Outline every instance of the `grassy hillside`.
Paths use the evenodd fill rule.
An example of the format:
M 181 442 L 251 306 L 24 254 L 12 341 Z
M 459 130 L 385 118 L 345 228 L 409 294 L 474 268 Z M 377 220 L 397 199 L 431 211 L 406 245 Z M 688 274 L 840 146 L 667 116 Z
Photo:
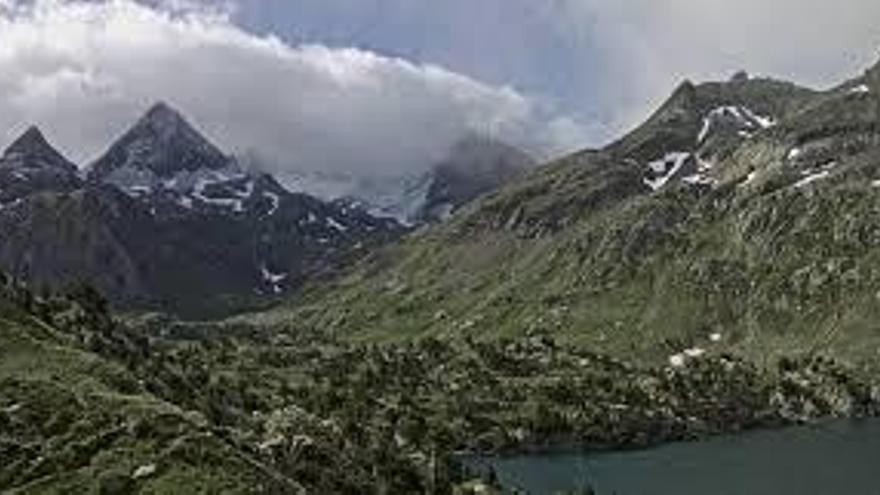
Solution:
M 295 490 L 299 485 L 279 477 L 220 437 L 201 414 L 182 409 L 149 393 L 143 383 L 125 366 L 81 349 L 72 340 L 73 334 L 61 332 L 4 298 L 3 318 L 0 323 L 0 487 L 6 493 L 263 493 L 269 488 Z M 70 306 L 63 318 L 77 319 L 85 316 L 80 307 Z M 98 337 L 90 336 L 96 346 Z
M 880 192 L 873 181 L 880 179 L 880 139 L 878 115 L 880 88 L 872 73 L 830 91 L 816 92 L 764 79 L 695 85 L 686 82 L 644 125 L 605 149 L 580 153 L 548 165 L 523 180 L 481 200 L 443 226 L 423 231 L 379 252 L 335 283 L 315 286 L 304 297 L 274 311 L 246 317 L 250 320 L 308 331 L 330 331 L 359 341 L 398 341 L 426 335 L 485 338 L 520 335 L 536 329 L 549 330 L 559 338 L 621 357 L 636 356 L 658 362 L 693 345 L 715 353 L 734 351 L 763 361 L 785 352 L 825 350 L 863 363 L 874 358 L 880 342 L 880 272 Z M 653 192 L 643 179 L 649 162 L 672 152 L 687 152 L 691 177 L 700 176 L 703 184 L 688 183 L 679 177 Z M 729 129 L 720 124 L 701 140 L 701 127 L 716 109 L 735 106 L 772 123 Z M 868 91 L 852 89 L 862 83 L 871 86 Z
M 760 427 L 777 426 L 828 418 L 874 416 L 880 408 L 880 389 L 865 371 L 820 355 L 790 354 L 764 368 L 731 355 L 682 356 L 680 364 L 652 366 L 617 359 L 558 341 L 546 330 L 535 329 L 522 338 L 482 342 L 469 338 L 449 340 L 427 338 L 398 345 L 360 345 L 322 333 L 307 334 L 251 325 L 183 324 L 153 317 L 125 326 L 109 318 L 103 301 L 91 290 L 39 297 L 14 284 L 5 284 L 0 293 L 0 490 L 4 493 L 94 493 L 105 494 L 198 493 L 457 494 L 472 476 L 457 463 L 457 453 L 493 453 L 565 446 L 591 449 L 632 448 Z

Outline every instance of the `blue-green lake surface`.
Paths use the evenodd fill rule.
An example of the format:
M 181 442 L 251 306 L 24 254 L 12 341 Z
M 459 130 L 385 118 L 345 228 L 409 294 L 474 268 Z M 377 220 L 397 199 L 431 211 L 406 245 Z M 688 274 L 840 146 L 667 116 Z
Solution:
M 880 420 L 837 422 L 823 425 L 753 432 L 689 443 L 672 444 L 646 450 L 611 453 L 546 453 L 517 456 L 468 459 L 466 464 L 475 468 L 493 467 L 503 486 L 514 487 L 535 495 L 551 494 L 589 485 L 600 495 L 880 495 Z

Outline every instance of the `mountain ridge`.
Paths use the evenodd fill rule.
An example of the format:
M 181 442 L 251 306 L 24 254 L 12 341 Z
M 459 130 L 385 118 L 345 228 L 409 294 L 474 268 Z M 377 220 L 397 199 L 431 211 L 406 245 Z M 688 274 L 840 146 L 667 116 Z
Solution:
M 880 289 L 880 275 L 871 267 L 879 254 L 876 233 L 880 199 L 875 184 L 880 184 L 879 91 L 837 87 L 821 92 L 778 80 L 741 78 L 729 81 L 682 85 L 640 126 L 603 149 L 580 152 L 544 166 L 468 206 L 452 220 L 382 249 L 336 282 L 313 285 L 305 297 L 251 318 L 263 322 L 296 321 L 301 332 L 327 330 L 356 340 L 397 341 L 430 336 L 488 338 L 519 336 L 538 329 L 616 355 L 662 361 L 693 346 L 719 353 L 738 352 L 763 359 L 782 350 L 821 348 L 861 363 L 876 339 L 869 323 L 878 316 L 875 295 Z M 709 339 L 720 334 L 720 344 Z
M 0 160 L 0 229 L 5 240 L 0 245 L 0 266 L 19 278 L 41 287 L 58 287 L 84 280 L 93 283 L 116 303 L 194 313 L 260 303 L 297 288 L 309 276 L 323 276 L 373 244 L 400 235 L 402 228 L 391 220 L 376 218 L 350 205 L 325 202 L 304 194 L 289 192 L 271 175 L 245 171 L 198 132 L 178 111 L 161 102 L 154 105 L 96 161 L 85 181 L 79 178 L 76 167 L 61 156 L 35 127 L 26 131 Z

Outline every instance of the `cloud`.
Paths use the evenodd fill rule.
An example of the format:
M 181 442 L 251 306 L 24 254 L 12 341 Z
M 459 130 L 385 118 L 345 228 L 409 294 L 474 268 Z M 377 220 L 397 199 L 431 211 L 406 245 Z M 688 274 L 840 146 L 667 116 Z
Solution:
M 880 39 L 880 3 L 875 0 L 547 0 L 297 0 L 293 2 L 238 0 L 240 18 L 254 27 L 268 26 L 294 39 L 319 39 L 329 43 L 371 46 L 385 52 L 402 53 L 411 58 L 434 61 L 484 81 L 502 82 L 511 81 L 530 95 L 539 94 L 590 127 L 576 131 L 582 147 L 613 138 L 644 119 L 682 79 L 703 80 L 723 79 L 740 69 L 825 88 L 874 63 Z
M 791 80 L 816 87 L 827 87 L 859 73 L 876 61 L 880 44 L 880 3 L 875 0 L 838 0 L 833 2 L 808 0 L 633 0 L 614 2 L 603 0 L 561 0 L 556 2 L 558 27 L 578 48 L 591 53 L 582 70 L 593 72 L 592 99 L 606 113 L 613 113 L 613 127 L 619 131 L 640 121 L 681 79 L 714 80 L 726 78 L 738 69 L 745 69 L 752 73 Z
M 456 139 L 469 130 L 487 131 L 534 151 L 551 152 L 575 147 L 579 123 L 547 111 L 541 104 L 509 87 L 487 84 L 435 65 L 420 64 L 354 48 L 331 48 L 320 45 L 291 46 L 275 36 L 251 34 L 234 24 L 227 4 L 209 9 L 189 0 L 156 0 L 146 4 L 128 0 L 84 1 L 36 0 L 26 5 L 0 0 L 0 134 L 9 140 L 30 122 L 40 125 L 60 148 L 81 163 L 94 158 L 153 102 L 162 99 L 179 108 L 212 138 L 228 150 L 259 152 L 281 173 L 292 168 L 333 172 L 390 173 L 426 167 Z

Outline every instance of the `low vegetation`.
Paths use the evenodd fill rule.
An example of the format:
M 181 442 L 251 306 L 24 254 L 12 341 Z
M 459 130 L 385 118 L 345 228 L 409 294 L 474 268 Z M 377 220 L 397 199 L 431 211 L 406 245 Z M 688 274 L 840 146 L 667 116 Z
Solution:
M 38 297 L 8 279 L 2 292 L 3 315 L 0 337 L 0 488 L 11 493 L 166 493 L 171 489 L 199 493 L 465 493 L 471 477 L 458 463 L 459 455 L 558 448 L 601 449 L 638 447 L 757 427 L 779 426 L 824 418 L 875 415 L 880 404 L 880 392 L 865 375 L 819 354 L 785 358 L 766 369 L 725 353 L 685 356 L 673 365 L 642 366 L 559 342 L 542 330 L 520 338 L 488 342 L 426 338 L 402 344 L 373 345 L 347 342 L 326 334 L 267 332 L 260 327 L 181 324 L 161 318 L 145 318 L 132 325 L 113 321 L 102 298 L 87 288 Z

